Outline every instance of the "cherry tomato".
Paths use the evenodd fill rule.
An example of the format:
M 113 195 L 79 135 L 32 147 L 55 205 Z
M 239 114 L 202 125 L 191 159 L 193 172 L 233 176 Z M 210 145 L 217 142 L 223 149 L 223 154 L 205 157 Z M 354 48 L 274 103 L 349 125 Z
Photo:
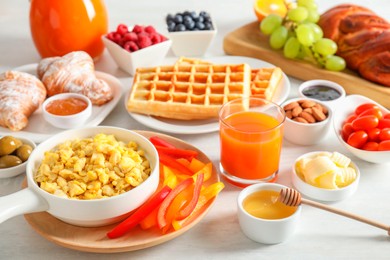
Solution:
M 370 115 L 372 115 L 378 118 L 378 119 L 382 119 L 383 118 L 383 114 L 381 110 L 378 108 L 372 108 L 368 109 L 360 113 L 358 116 L 359 117 Z
M 381 129 L 379 135 L 379 140 L 382 141 L 390 140 L 390 128 L 383 128 L 385 129 Z
M 351 123 L 345 123 L 342 128 L 342 134 L 341 132 L 343 140 L 347 141 L 350 134 L 354 132 L 354 130 Z
M 374 128 L 378 126 L 379 119 L 372 115 L 367 115 L 369 116 L 364 116 L 356 118 L 353 122 L 352 120 L 352 125 L 353 129 L 357 131 L 360 130 L 368 130 Z
M 378 147 L 378 151 L 386 151 L 390 150 L 390 140 L 388 140 L 380 142 Z
M 390 119 L 381 119 L 380 121 L 379 119 L 378 128 L 382 129 L 385 128 L 390 128 Z
M 390 119 L 390 113 L 388 113 L 384 115 L 383 118 L 386 119 Z
M 379 141 L 379 135 L 381 131 L 379 128 L 373 128 L 367 131 L 368 136 L 368 140 L 370 141 L 377 142 Z
M 343 123 L 350 123 L 357 118 L 357 115 L 353 114 L 349 116 L 348 116 L 345 122 Z
M 355 110 L 355 114 L 358 115 L 359 115 L 363 112 L 369 109 L 374 108 L 378 108 L 379 110 L 379 108 L 376 104 L 372 103 L 366 103 L 359 105 Z
M 380 145 L 376 142 L 374 142 L 370 141 L 370 142 L 365 143 L 362 147 L 363 150 L 372 151 L 377 151 L 379 146 Z
M 368 138 L 368 134 L 364 131 L 360 130 L 360 131 L 353 132 L 348 138 L 347 143 L 352 146 L 359 149 L 367 142 Z

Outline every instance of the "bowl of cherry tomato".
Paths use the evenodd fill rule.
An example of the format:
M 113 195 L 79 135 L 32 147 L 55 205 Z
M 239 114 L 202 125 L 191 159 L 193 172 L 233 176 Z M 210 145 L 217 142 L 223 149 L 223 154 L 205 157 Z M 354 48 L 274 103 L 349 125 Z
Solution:
M 374 163 L 384 163 L 389 162 L 390 154 L 390 113 L 387 109 L 376 102 L 366 97 L 359 95 L 348 95 L 343 101 L 343 106 L 338 107 L 334 114 L 333 123 L 336 134 L 342 144 L 344 144 L 349 151 L 359 158 L 366 161 Z

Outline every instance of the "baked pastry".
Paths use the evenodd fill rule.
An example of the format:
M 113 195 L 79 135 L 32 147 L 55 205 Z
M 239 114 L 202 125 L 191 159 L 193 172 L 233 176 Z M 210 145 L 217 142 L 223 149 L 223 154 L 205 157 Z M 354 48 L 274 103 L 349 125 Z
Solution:
M 358 71 L 362 77 L 374 82 L 390 87 L 390 24 L 384 19 L 378 16 L 373 12 L 365 7 L 349 4 L 343 4 L 334 7 L 322 14 L 318 23 L 324 31 L 324 37 L 334 40 L 338 46 L 337 54 L 345 59 L 348 68 Z
M 21 130 L 27 126 L 29 116 L 42 104 L 46 97 L 46 89 L 42 82 L 36 77 L 27 73 L 16 71 L 6 71 L 0 75 L 0 126 L 8 128 L 13 131 L 17 131 Z
M 61 57 L 53 57 L 42 59 L 38 65 L 37 74 L 44 84 L 47 90 L 48 96 L 52 96 L 61 93 L 69 92 L 82 94 L 88 97 L 94 105 L 102 105 L 110 101 L 113 97 L 113 93 L 111 87 L 103 80 L 96 78 L 93 60 L 86 52 L 80 51 L 76 51 L 67 54 Z
M 211 64 L 183 64 L 177 63 L 170 66 L 163 66 L 148 68 L 138 68 L 135 75 L 133 84 L 129 98 L 127 102 L 127 111 L 140 113 L 168 118 L 186 120 L 212 118 L 218 116 L 218 112 L 222 104 L 235 98 L 246 97 L 250 96 L 250 67 L 246 64 L 219 65 Z

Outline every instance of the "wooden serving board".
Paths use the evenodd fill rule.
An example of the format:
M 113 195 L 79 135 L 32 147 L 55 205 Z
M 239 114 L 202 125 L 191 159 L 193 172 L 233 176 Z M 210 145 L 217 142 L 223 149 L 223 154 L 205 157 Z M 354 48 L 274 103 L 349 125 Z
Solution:
M 230 55 L 246 56 L 256 58 L 273 64 L 279 67 L 288 75 L 302 80 L 323 79 L 333 81 L 343 86 L 347 94 L 358 94 L 363 95 L 372 99 L 390 109 L 390 87 L 385 87 L 366 80 L 361 77 L 356 73 L 348 70 L 341 72 L 334 72 L 326 70 L 306 61 L 288 59 L 284 57 L 282 51 L 273 50 L 269 45 L 267 36 L 261 33 L 259 29 L 259 22 L 256 21 L 239 28 L 226 35 L 223 42 L 223 47 L 225 52 Z

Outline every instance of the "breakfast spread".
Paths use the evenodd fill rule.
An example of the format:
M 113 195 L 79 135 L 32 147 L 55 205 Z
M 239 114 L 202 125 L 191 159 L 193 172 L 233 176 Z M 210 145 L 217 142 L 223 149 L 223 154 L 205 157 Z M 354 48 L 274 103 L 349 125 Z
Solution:
M 33 149 L 30 145 L 24 143 L 19 139 L 12 136 L 3 136 L 0 140 L 0 168 L 7 168 L 19 165 L 24 162 L 27 161 Z
M 85 200 L 97 199 L 119 195 L 136 187 L 142 183 L 149 177 L 151 170 L 148 159 L 144 156 L 144 151 L 138 149 L 138 145 L 134 142 L 125 143 L 116 139 L 113 135 L 99 134 L 92 137 L 79 140 L 69 140 L 59 145 L 51 151 L 47 151 L 34 177 L 40 188 L 54 195 L 66 198 Z
M 187 120 L 217 117 L 220 106 L 230 100 L 241 97 L 248 97 L 250 89 L 250 67 L 246 64 L 176 64 L 173 65 L 147 68 L 138 68 L 134 80 L 130 95 L 127 104 L 127 111 L 169 118 Z
M 318 187 L 326 189 L 338 189 L 346 186 L 352 183 L 356 178 L 356 172 L 354 168 L 350 166 L 351 159 L 344 155 L 337 152 L 330 153 L 328 152 L 322 152 L 311 158 L 305 157 L 298 161 L 295 166 L 298 176 L 307 183 L 312 185 Z
M 328 111 L 326 107 L 314 101 L 310 100 L 300 100 L 298 101 L 294 101 L 284 106 L 284 110 L 288 118 L 297 122 L 304 123 L 314 123 L 324 121 L 328 115 Z
M 13 131 L 18 131 L 24 128 L 28 125 L 28 117 L 37 110 L 46 98 L 46 88 L 40 80 L 34 76 L 27 73 L 15 71 L 6 71 L 0 75 L 0 126 L 6 127 Z
M 65 99 L 59 99 L 51 101 L 46 105 L 45 109 L 50 113 L 56 115 L 60 115 L 64 116 L 76 114 L 82 111 L 86 108 L 88 104 L 84 100 L 77 98 L 67 98 Z
M 318 23 L 323 30 L 324 36 L 333 40 L 337 43 L 338 49 L 337 53 L 344 58 L 347 64 L 348 68 L 358 71 L 362 77 L 374 82 L 390 87 L 390 75 L 389 71 L 390 51 L 390 23 L 367 8 L 351 4 L 342 4 L 334 7 L 322 14 Z
M 86 52 L 80 51 L 76 51 L 67 54 L 61 57 L 52 57 L 43 59 L 39 62 L 37 70 L 38 77 L 41 79 L 47 90 L 47 93 L 49 97 L 56 94 L 69 92 L 82 94 L 88 97 L 94 105 L 102 105 L 113 99 L 113 95 L 112 90 L 105 81 L 96 78 L 93 60 Z

